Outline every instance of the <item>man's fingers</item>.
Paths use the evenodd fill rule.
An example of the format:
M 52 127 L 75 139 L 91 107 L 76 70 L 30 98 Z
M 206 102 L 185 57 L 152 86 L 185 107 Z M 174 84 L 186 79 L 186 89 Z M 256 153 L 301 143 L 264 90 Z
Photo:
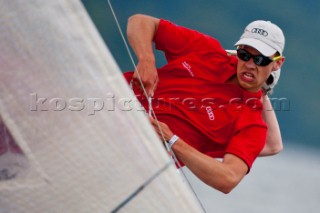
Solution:
M 154 92 L 153 88 L 149 87 L 148 88 L 147 86 L 146 91 L 148 97 L 153 97 L 154 96 Z
M 146 88 L 146 92 L 148 96 L 149 97 L 153 97 L 154 95 L 154 93 L 157 87 L 158 81 L 158 77 L 156 80 L 151 83 L 147 82 L 149 83 L 146 83 L 145 88 Z
M 153 126 L 157 126 L 157 123 L 155 119 L 151 117 L 149 117 L 149 119 L 150 121 Z
M 159 137 L 161 135 L 159 130 L 158 125 L 156 120 L 150 117 L 149 119 L 151 123 L 158 135 Z
M 147 77 L 149 78 L 144 78 L 144 76 L 140 76 L 141 78 L 141 82 L 138 76 L 138 74 L 134 73 L 133 78 L 132 76 L 132 81 L 135 87 L 139 88 L 142 92 L 144 87 L 145 92 L 148 97 L 153 97 L 154 95 L 154 91 L 155 91 L 159 80 L 157 75 L 152 77 L 152 76 Z
M 151 97 L 155 96 L 154 95 L 154 93 L 157 87 L 159 80 L 157 77 L 155 81 L 154 82 L 154 83 L 150 89 L 150 93 L 148 95 Z

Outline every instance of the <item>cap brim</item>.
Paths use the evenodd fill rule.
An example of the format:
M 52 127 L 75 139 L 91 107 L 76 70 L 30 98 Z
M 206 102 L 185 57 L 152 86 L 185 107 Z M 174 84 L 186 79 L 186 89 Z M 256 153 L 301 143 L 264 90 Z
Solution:
M 243 38 L 239 40 L 235 45 L 236 46 L 242 45 L 246 45 L 254 48 L 259 51 L 259 52 L 265 56 L 271 56 L 277 52 L 278 51 L 274 49 L 268 45 L 261 41 L 257 39 L 253 38 Z

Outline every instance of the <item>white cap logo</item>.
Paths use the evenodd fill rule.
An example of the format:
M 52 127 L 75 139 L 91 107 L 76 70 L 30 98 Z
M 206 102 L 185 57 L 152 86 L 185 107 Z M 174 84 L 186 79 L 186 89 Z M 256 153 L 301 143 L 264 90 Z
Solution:
M 262 29 L 256 28 L 254 28 L 250 31 L 253 33 L 257 33 L 263 36 L 267 37 L 268 36 L 268 32 Z

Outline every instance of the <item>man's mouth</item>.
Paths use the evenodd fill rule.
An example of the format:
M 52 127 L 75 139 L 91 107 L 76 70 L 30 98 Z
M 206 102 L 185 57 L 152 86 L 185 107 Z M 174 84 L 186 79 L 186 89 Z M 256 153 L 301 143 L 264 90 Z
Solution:
M 239 76 L 241 76 L 241 80 L 245 81 L 246 82 L 250 82 L 254 81 L 254 77 L 255 78 L 253 74 L 248 72 L 244 72 Z

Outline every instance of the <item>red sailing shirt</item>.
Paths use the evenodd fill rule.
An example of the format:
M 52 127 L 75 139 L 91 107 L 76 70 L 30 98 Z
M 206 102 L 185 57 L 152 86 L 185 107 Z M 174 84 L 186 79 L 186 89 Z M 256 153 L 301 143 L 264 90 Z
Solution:
M 154 39 L 157 49 L 164 52 L 168 63 L 158 70 L 159 82 L 153 98 L 153 108 L 158 120 L 167 124 L 173 132 L 189 144 L 201 152 L 212 157 L 219 158 L 223 157 L 225 153 L 231 153 L 242 159 L 250 168 L 264 146 L 266 139 L 267 127 L 262 118 L 261 92 L 251 93 L 232 83 L 226 83 L 228 79 L 236 74 L 237 58 L 228 55 L 216 39 L 193 30 L 179 26 L 162 19 Z M 138 91 L 134 90 L 138 98 L 144 107 L 148 110 L 148 103 L 145 97 L 140 95 Z M 132 79 L 132 72 L 126 72 L 125 76 L 128 82 Z

